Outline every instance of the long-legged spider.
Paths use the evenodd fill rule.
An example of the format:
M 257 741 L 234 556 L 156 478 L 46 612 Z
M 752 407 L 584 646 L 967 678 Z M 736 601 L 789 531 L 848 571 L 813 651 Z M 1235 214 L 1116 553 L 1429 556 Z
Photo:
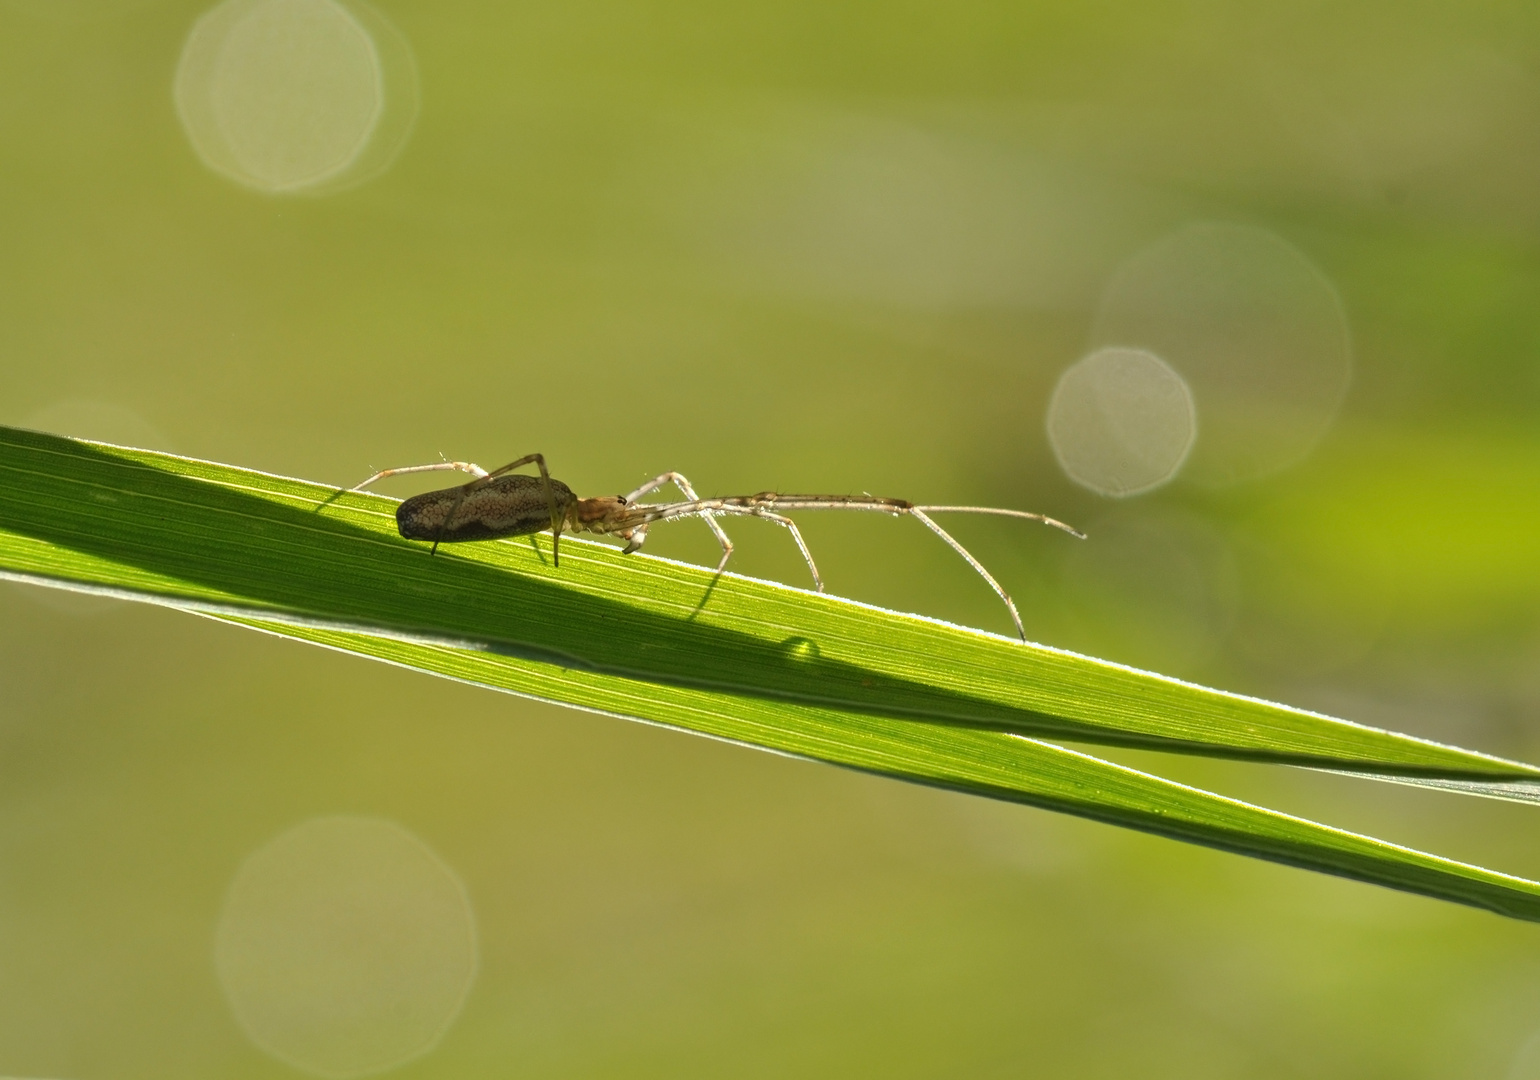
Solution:
M 789 529 L 821 593 L 825 586 L 797 525 L 780 511 L 827 509 L 862 510 L 915 517 L 963 557 L 1002 599 L 1023 641 L 1026 633 L 1013 600 L 980 562 L 928 515 L 943 512 L 987 514 L 1038 521 L 1084 539 L 1082 532 L 1042 514 L 993 507 L 916 505 L 906 500 L 871 496 L 789 494 L 766 491 L 751 495 L 700 498 L 682 473 L 664 472 L 626 495 L 579 498 L 568 486 L 550 477 L 543 456 L 536 452 L 489 472 L 470 462 L 446 462 L 383 470 L 345 491 L 359 491 L 386 477 L 437 471 L 460 471 L 474 475 L 467 484 L 413 496 L 400 504 L 395 517 L 402 537 L 432 541 L 434 552 L 440 544 L 525 535 L 551 530 L 553 537 L 553 561 L 559 566 L 559 538 L 563 531 L 614 535 L 626 541 L 623 554 L 640 550 L 652 524 L 690 517 L 702 517 L 723 549 L 717 572 L 723 572 L 734 548 L 716 516 L 752 516 L 772 521 Z M 668 484 L 674 484 L 685 500 L 665 503 L 641 503 L 640 498 Z M 539 477 L 512 472 L 531 463 L 538 467 Z

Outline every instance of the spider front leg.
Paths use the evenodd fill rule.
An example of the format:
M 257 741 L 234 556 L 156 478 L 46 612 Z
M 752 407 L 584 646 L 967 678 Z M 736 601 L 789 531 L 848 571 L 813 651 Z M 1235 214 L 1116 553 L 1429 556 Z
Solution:
M 632 505 L 641 497 L 671 483 L 691 502 L 701 501 L 688 480 L 678 472 L 671 471 L 659 475 L 626 495 L 624 499 L 627 505 Z M 722 549 L 722 555 L 715 572 L 719 574 L 723 572 L 734 549 L 734 545 L 712 515 L 702 511 L 699 515 L 710 528 Z M 646 525 L 642 525 L 631 531 L 640 538 L 627 537 L 628 543 L 622 553 L 630 553 L 639 550 L 645 540 Z

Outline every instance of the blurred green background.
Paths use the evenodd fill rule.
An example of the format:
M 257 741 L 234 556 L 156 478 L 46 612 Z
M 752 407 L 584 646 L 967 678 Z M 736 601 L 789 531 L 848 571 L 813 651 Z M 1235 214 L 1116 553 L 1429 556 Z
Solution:
M 349 5 L 378 50 L 377 86 L 390 108 L 364 161 L 307 190 L 271 192 L 348 124 L 322 107 L 354 83 L 300 80 L 319 118 L 284 158 L 295 107 L 215 72 L 225 116 L 257 117 L 236 150 L 203 147 L 172 92 L 202 1 L 0 0 L 0 422 L 151 447 L 340 484 L 443 455 L 492 467 L 537 449 L 579 493 L 613 494 L 672 467 L 708 493 L 846 491 L 1037 509 L 1086 528 L 1087 543 L 1002 520 L 958 520 L 956 530 L 1016 596 L 1033 639 L 1503 755 L 1540 758 L 1540 7 L 1510 3 L 704 3 L 674 0 Z M 0 1073 L 56 1077 L 295 1076 L 236 1015 L 214 945 L 243 864 L 287 830 L 340 815 L 396 823 L 460 880 L 477 928 L 475 982 L 436 1047 L 400 1066 L 399 1076 L 1540 1077 L 1540 932 L 1527 924 L 1025 809 L 902 785 L 451 684 L 161 610 L 10 585 L 0 597 Z M 1058 377 L 1090 350 L 1119 268 L 1196 221 L 1244 226 L 1286 242 L 1336 294 L 1352 348 L 1350 388 L 1315 401 L 1301 452 L 1240 483 L 1183 475 L 1146 495 L 1108 499 L 1067 478 L 1045 432 Z M 1317 775 L 1120 753 L 1116 758 L 1286 810 L 1517 873 L 1540 876 L 1534 810 Z M 966 566 L 914 523 L 830 514 L 804 525 L 832 593 L 1001 631 L 1005 612 Z M 806 571 L 780 529 L 739 522 L 734 569 L 803 585 Z M 331 0 L 267 0 L 298 72 Z M 653 534 L 652 553 L 714 562 L 707 530 L 688 523 Z

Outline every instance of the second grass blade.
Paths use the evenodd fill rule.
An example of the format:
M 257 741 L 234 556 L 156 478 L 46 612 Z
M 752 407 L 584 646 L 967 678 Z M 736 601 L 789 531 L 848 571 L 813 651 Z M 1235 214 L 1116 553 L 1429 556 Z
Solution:
M 1482 908 L 1516 918 L 1540 921 L 1540 883 L 1467 865 L 1250 805 L 1033 739 L 1001 733 L 837 710 L 806 704 L 749 699 L 686 687 L 659 687 L 618 676 L 481 651 L 379 638 L 363 634 L 231 617 L 239 625 L 482 686 L 598 711 L 914 782 L 1033 805 L 1198 844 Z

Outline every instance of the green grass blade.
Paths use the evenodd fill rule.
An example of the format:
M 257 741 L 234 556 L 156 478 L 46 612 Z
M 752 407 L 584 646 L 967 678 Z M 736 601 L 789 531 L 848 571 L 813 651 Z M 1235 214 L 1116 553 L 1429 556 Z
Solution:
M 367 634 L 223 616 L 228 621 L 287 637 L 486 687 L 662 725 L 750 746 L 915 782 L 1028 804 L 1220 849 L 1478 907 L 1521 919 L 1540 920 L 1540 884 L 1430 855 L 1229 799 L 1034 739 L 952 725 L 837 710 L 817 705 L 750 698 L 684 686 L 659 686 L 619 676 L 482 651 L 375 637 Z
M 574 545 L 559 572 L 536 547 L 484 544 L 436 559 L 394 536 L 391 500 L 352 496 L 320 514 L 330 488 L 217 465 L 0 428 L 0 574 L 201 610 L 253 628 L 481 685 L 899 778 L 1031 804 L 1196 843 L 1539 920 L 1540 885 L 1315 824 L 1154 777 L 1019 734 L 1033 732 L 1268 760 L 1374 769 L 1397 778 L 1493 788 L 1514 787 L 1536 773 L 1532 768 L 934 622 L 741 578 L 725 578 L 662 560 L 621 556 L 599 545 Z
M 223 465 L 0 427 L 0 573 L 124 591 L 163 602 L 459 643 L 475 643 L 657 684 L 720 689 L 747 698 L 814 703 L 879 715 L 930 719 L 1058 738 L 1411 776 L 1506 782 L 1540 777 L 1535 767 L 1206 688 L 1077 655 L 777 585 L 569 541 L 561 568 L 550 565 L 548 540 L 458 545 L 430 558 L 424 545 L 402 541 L 393 528 L 394 499 L 352 494 L 322 508 L 332 488 Z

